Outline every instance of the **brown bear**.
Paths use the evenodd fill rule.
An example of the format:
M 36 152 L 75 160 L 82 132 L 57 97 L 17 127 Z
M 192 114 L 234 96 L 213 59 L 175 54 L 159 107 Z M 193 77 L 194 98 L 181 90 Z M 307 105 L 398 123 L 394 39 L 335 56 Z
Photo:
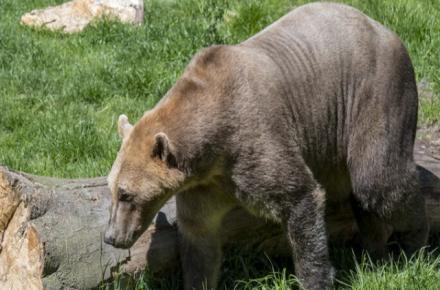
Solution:
M 403 247 L 410 252 L 425 244 L 428 230 L 424 201 L 419 188 L 413 157 L 413 148 L 417 119 L 418 99 L 414 71 L 407 51 L 397 36 L 372 19 L 349 6 L 327 3 L 314 3 L 297 8 L 261 32 L 238 45 L 210 47 L 199 52 L 191 61 L 181 77 L 157 105 L 145 114 L 135 126 L 130 125 L 125 115 L 120 117 L 119 130 L 123 142 L 108 179 L 113 195 L 112 212 L 104 241 L 118 247 L 130 247 L 151 222 L 155 214 L 171 196 L 176 195 L 178 222 L 185 289 L 216 288 L 221 260 L 220 230 L 224 216 L 237 206 L 281 223 L 291 245 L 296 274 L 306 289 L 329 289 L 332 283 L 332 268 L 329 261 L 325 221 L 325 208 L 346 202 L 352 203 L 364 246 L 373 255 L 380 257 L 386 253 L 386 243 L 392 230 L 399 237 Z

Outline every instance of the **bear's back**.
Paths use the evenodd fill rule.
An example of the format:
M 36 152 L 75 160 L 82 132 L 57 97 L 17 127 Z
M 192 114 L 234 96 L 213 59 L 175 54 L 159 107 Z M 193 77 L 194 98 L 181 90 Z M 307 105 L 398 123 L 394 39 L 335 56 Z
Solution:
M 301 149 L 305 160 L 317 176 L 327 176 L 333 180 L 334 174 L 343 175 L 348 163 L 359 154 L 360 143 L 375 139 L 385 147 L 398 147 L 403 152 L 398 156 L 406 156 L 412 149 L 417 116 L 417 94 L 413 69 L 407 51 L 398 37 L 386 28 L 354 8 L 345 5 L 332 3 L 313 3 L 294 10 L 256 35 L 238 45 L 241 50 L 246 51 L 256 63 L 262 63 L 259 73 L 265 70 L 269 73 L 260 78 L 256 87 L 270 87 L 276 84 L 281 97 L 268 94 L 255 101 L 265 108 L 271 108 L 271 113 L 265 122 L 286 123 L 285 119 L 279 118 L 273 114 L 274 102 L 283 102 L 282 106 L 288 107 L 295 142 Z M 286 135 L 285 126 L 275 124 L 270 127 L 280 129 L 272 133 Z M 269 58 L 273 67 L 269 67 L 268 62 L 265 58 Z M 379 139 L 383 135 L 387 135 L 387 139 Z

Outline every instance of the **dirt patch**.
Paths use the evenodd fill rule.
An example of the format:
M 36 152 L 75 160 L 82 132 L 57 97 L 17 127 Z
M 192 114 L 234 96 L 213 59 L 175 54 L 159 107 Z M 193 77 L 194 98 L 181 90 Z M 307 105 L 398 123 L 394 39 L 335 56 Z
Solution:
M 440 160 L 440 126 L 430 125 L 432 126 L 423 126 L 418 129 L 417 134 L 417 141 L 422 149 L 429 155 L 433 158 Z

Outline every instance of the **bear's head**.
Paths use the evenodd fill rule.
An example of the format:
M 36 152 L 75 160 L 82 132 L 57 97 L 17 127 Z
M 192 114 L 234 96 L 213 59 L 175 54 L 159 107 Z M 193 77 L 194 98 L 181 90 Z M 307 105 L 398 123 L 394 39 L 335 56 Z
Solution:
M 108 177 L 108 182 L 112 195 L 112 202 L 110 220 L 105 235 L 105 242 L 116 247 L 129 248 L 146 229 L 149 225 L 157 212 L 183 182 L 185 178 L 185 174 L 177 168 L 176 156 L 174 147 L 166 134 L 153 126 L 147 126 L 143 119 L 134 126 L 130 125 L 125 115 L 120 115 L 118 123 L 118 132 L 122 139 L 122 145 Z

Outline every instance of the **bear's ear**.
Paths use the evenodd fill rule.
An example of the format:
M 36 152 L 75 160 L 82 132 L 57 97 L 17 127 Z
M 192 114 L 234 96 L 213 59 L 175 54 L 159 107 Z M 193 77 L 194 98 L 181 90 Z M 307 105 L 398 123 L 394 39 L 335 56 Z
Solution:
M 157 134 L 156 134 L 154 138 L 155 138 L 155 143 L 153 147 L 152 157 L 158 158 L 165 162 L 166 162 L 169 167 L 175 167 L 177 166 L 176 157 L 175 159 L 174 149 L 170 142 L 168 137 L 165 133 L 161 132 Z
M 133 126 L 129 123 L 128 118 L 126 115 L 120 115 L 118 121 L 118 132 L 121 138 L 124 139 L 128 134 L 131 130 Z

